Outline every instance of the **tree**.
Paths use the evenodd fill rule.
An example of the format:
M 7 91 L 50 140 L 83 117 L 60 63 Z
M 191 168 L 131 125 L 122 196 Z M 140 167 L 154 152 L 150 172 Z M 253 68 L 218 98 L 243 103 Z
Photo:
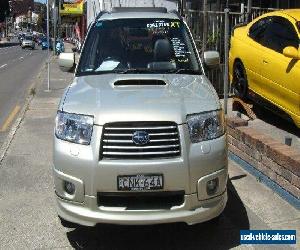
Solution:
M 6 16 L 8 16 L 10 11 L 9 10 L 9 1 L 7 0 L 0 0 L 0 22 L 3 22 L 4 21 Z

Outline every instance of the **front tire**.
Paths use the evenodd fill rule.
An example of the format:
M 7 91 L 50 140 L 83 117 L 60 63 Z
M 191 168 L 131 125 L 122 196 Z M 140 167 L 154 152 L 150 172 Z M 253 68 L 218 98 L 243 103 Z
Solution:
M 233 71 L 233 86 L 234 94 L 238 97 L 242 99 L 246 99 L 248 94 L 248 83 L 247 78 L 246 71 L 242 62 L 238 61 L 237 60 L 234 64 Z

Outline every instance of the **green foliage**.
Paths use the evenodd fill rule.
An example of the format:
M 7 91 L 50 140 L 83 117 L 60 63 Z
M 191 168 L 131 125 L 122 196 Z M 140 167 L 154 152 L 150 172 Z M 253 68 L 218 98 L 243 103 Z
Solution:
M 207 40 L 207 46 L 209 47 L 213 47 L 217 46 L 217 43 L 220 39 L 221 35 L 220 31 L 216 32 L 215 34 L 211 33 L 208 35 Z
M 9 5 L 8 0 L 0 0 L 0 22 L 2 22 L 6 19 L 4 18 L 9 15 Z
M 42 7 L 38 17 L 37 24 L 37 31 L 42 32 L 45 30 L 46 24 L 46 6 L 45 6 L 43 7 Z

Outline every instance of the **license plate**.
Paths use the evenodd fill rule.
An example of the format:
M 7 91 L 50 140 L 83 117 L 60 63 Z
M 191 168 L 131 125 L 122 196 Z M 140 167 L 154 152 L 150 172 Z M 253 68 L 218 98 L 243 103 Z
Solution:
M 137 175 L 128 175 L 118 176 L 117 178 L 118 186 L 118 190 L 121 191 L 133 191 L 150 190 L 154 190 L 163 189 L 163 175 L 159 174 L 139 174 Z

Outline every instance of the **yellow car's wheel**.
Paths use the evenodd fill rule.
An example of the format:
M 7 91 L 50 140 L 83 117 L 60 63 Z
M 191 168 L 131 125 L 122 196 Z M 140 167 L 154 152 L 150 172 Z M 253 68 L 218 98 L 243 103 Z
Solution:
M 242 99 L 246 99 L 247 98 L 248 90 L 248 85 L 246 72 L 244 67 L 241 61 L 237 61 L 234 63 L 233 72 L 233 86 L 234 94 L 238 97 Z

